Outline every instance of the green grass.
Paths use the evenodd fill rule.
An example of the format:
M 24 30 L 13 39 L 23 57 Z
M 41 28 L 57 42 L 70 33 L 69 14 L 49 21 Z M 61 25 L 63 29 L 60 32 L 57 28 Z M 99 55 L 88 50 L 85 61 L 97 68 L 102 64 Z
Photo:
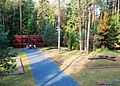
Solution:
M 120 69 L 100 69 L 96 70 L 81 70 L 78 72 L 74 74 L 69 75 L 82 86 L 97 86 L 96 82 L 107 82 L 116 81 L 120 81 Z M 25 70 L 25 74 L 21 75 L 12 75 L 8 76 L 0 77 L 0 86 L 35 86 L 34 82 L 32 78 L 30 68 L 28 64 L 28 62 L 26 58 L 26 55 L 22 52 L 19 51 L 19 50 L 15 50 L 19 52 L 19 55 L 23 62 L 23 63 Z M 98 49 L 96 52 L 89 53 L 95 57 L 97 57 L 95 56 L 100 54 L 104 55 L 115 56 L 117 57 L 117 60 L 115 61 L 103 60 L 99 60 L 91 61 L 85 64 L 87 68 L 88 67 L 105 66 L 117 66 L 119 65 L 120 67 L 120 56 L 119 58 L 120 54 L 119 53 L 107 50 Z M 40 49 L 39 49 L 43 54 L 49 57 L 54 57 L 54 60 L 58 60 L 63 62 L 64 61 L 72 57 L 77 57 L 75 56 L 80 55 L 79 50 L 76 50 L 70 51 L 66 48 L 61 48 L 61 53 L 59 54 L 57 53 L 57 49 L 53 48 L 42 48 Z M 109 85 L 112 86 L 120 86 L 120 85 Z
M 99 69 L 95 70 L 81 70 L 78 72 L 74 74 L 74 73 L 70 75 L 70 76 L 82 86 L 97 86 L 97 84 L 95 83 L 100 82 L 107 82 L 116 81 L 120 81 L 120 69 Z M 96 58 L 98 54 L 99 55 L 100 55 L 116 56 L 116 58 L 117 56 L 116 61 L 102 60 L 88 61 L 85 65 L 86 67 L 90 67 L 105 66 L 120 66 L 120 53 L 113 51 L 112 51 L 105 49 L 98 49 L 94 52 L 91 52 L 90 55 L 92 55 L 92 58 Z M 76 50 L 70 51 L 64 48 L 62 48 L 61 52 L 63 52 L 59 54 L 57 53 L 57 49 L 43 48 L 39 50 L 45 55 L 49 56 L 53 57 L 52 56 L 57 59 L 57 60 L 62 59 L 62 61 L 64 61 L 68 59 L 73 56 L 78 55 L 80 55 L 79 50 Z M 118 85 L 108 85 L 111 86 L 120 86 L 120 84 Z
M 57 49 L 53 47 L 51 48 L 52 47 L 49 47 L 45 48 L 40 48 L 39 51 L 41 51 L 45 56 L 50 57 L 55 57 L 52 59 L 57 60 L 61 61 L 61 62 L 66 60 L 67 59 L 68 59 L 73 56 L 80 55 L 80 54 L 79 50 L 74 50 L 70 51 L 68 48 L 62 47 L 61 48 L 60 54 L 59 54 Z
M 92 60 L 86 64 L 86 67 L 91 67 L 104 66 L 120 66 L 120 53 L 118 52 L 113 51 L 105 49 L 103 49 L 99 48 L 101 49 L 96 49 L 96 51 L 89 53 L 94 56 L 90 58 L 97 58 L 99 54 L 100 55 L 106 56 L 106 55 L 110 57 L 114 56 L 115 58 L 116 56 L 115 60 L 117 61 L 113 61 L 105 59 L 101 59 L 97 60 L 99 59 L 95 60 Z
M 100 48 L 99 48 L 94 51 L 89 53 L 92 54 L 96 54 L 105 53 L 103 54 L 108 53 L 112 53 L 116 55 L 120 55 L 120 52 L 115 51 L 106 49 Z
M 104 49 L 98 48 L 100 49 L 96 49 L 96 51 L 89 53 L 93 56 L 90 58 L 95 58 L 99 55 L 103 55 L 114 56 L 116 57 L 116 61 L 104 60 L 99 59 L 101 60 L 94 60 L 90 61 L 84 65 L 86 66 L 84 67 L 91 67 L 106 66 L 120 66 L 120 53 L 114 51 L 106 50 L 108 49 Z M 80 54 L 79 50 L 74 50 L 70 51 L 66 48 L 61 47 L 63 48 L 61 48 L 61 52 L 59 55 L 56 48 L 46 47 L 48 48 L 42 48 L 38 50 L 42 51 L 42 53 L 48 57 L 54 57 L 53 60 L 57 60 L 62 62 L 72 57 L 76 57 L 76 55 L 80 55 Z
M 15 50 L 20 53 L 19 54 L 19 55 L 22 60 L 25 71 L 25 73 L 21 75 L 11 75 L 0 77 L 0 86 L 35 86 L 34 82 L 32 78 L 30 68 L 28 64 L 28 62 L 26 58 L 26 55 L 22 52 L 21 52 L 17 49 Z
M 120 72 L 120 69 L 100 69 L 96 70 L 81 70 L 79 73 L 71 75 L 70 76 L 74 79 L 82 86 L 97 86 L 97 84 L 95 83 L 100 82 L 104 82 L 119 81 L 120 83 L 120 74 L 119 76 Z M 94 52 L 89 53 L 93 55 L 94 56 L 91 58 L 96 58 L 98 54 L 99 55 L 105 55 L 118 57 L 116 59 L 116 61 L 102 60 L 98 60 L 90 61 L 84 65 L 87 67 L 91 67 L 104 66 L 120 66 L 120 53 L 112 51 L 105 49 L 98 49 Z M 111 86 L 120 86 L 120 84 L 118 85 L 108 85 Z
M 97 84 L 95 83 L 100 82 L 106 82 L 119 81 L 120 83 L 120 69 L 103 69 L 105 70 L 101 69 L 102 70 L 93 70 L 85 71 L 87 70 L 81 71 L 79 73 L 71 75 L 70 76 L 74 79 L 82 86 L 97 86 Z M 120 86 L 120 84 L 118 85 L 108 85 L 111 86 Z
M 87 65 L 84 66 L 88 67 L 92 67 L 105 66 L 120 66 L 120 58 L 119 58 L 115 61 L 105 60 L 101 60 L 91 61 L 85 64 Z

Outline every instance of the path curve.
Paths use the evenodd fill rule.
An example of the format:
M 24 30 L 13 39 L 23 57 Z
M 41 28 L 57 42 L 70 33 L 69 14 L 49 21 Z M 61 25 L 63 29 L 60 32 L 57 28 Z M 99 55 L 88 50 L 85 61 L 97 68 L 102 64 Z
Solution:
M 78 82 L 76 82 L 71 78 L 65 74 L 64 75 L 63 71 L 61 71 L 55 63 L 48 59 L 43 55 L 35 49 L 24 49 L 24 53 L 25 52 L 30 66 L 32 73 L 33 78 L 35 82 L 36 86 L 81 86 L 76 83 Z

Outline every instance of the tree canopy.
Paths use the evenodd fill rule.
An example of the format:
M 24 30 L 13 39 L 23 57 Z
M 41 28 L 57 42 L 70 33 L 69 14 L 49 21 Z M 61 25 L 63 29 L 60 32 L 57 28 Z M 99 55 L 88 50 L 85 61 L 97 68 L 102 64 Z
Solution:
M 6 32 L 8 32 L 8 36 L 9 42 L 11 45 L 11 41 L 12 35 L 41 35 L 43 38 L 47 46 L 57 46 L 58 34 L 59 29 L 58 28 L 59 23 L 58 20 L 58 16 L 60 16 L 60 33 L 61 31 L 60 40 L 61 46 L 64 46 L 64 42 L 70 49 L 70 50 L 75 49 L 79 49 L 79 47 L 81 51 L 86 52 L 90 50 L 93 50 L 93 48 L 102 47 L 114 50 L 119 50 L 120 47 L 119 24 L 120 21 L 119 18 L 120 11 L 119 13 L 120 6 L 119 8 L 120 1 L 118 0 L 70 0 L 69 3 L 65 3 L 64 1 L 60 1 L 59 5 L 58 2 L 59 0 L 54 4 L 50 2 L 48 1 L 50 0 L 41 0 L 37 3 L 36 3 L 32 0 L 21 0 L 21 4 L 20 4 L 19 0 L 1 0 L 0 5 L 0 27 Z M 20 31 L 20 22 L 22 23 L 21 28 L 22 26 L 22 31 Z M 20 17 L 20 12 L 21 12 L 22 15 Z M 58 14 L 60 10 L 60 15 L 58 15 Z M 59 10 L 58 6 L 59 7 L 61 8 Z M 20 7 L 21 7 L 21 11 L 20 11 Z M 23 19 L 22 20 L 22 21 L 19 20 Z M 100 13 L 99 15 L 97 14 Z

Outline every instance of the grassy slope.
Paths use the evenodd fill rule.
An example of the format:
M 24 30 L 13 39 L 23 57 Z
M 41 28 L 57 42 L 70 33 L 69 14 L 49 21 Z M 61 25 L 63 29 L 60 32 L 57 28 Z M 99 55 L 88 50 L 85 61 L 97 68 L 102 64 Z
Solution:
M 106 55 L 111 57 L 112 56 L 116 57 L 116 61 L 104 60 L 93 60 L 86 64 L 86 67 L 91 67 L 104 66 L 120 66 L 120 53 L 112 51 L 105 49 L 98 49 L 94 52 L 89 53 L 93 55 L 92 59 L 93 58 L 95 58 L 99 55 Z
M 88 70 L 90 71 L 84 70 L 80 71 L 77 73 L 69 75 L 82 86 L 97 86 L 97 84 L 95 83 L 99 82 L 104 81 L 102 82 L 116 81 L 120 81 L 120 76 L 119 78 L 120 70 L 120 69 L 99 69 L 101 70 L 97 69 L 99 70 Z M 117 61 L 113 62 L 114 61 L 100 60 L 96 60 L 91 62 L 91 61 L 85 64 L 87 68 L 88 67 L 104 66 L 120 66 L 120 54 L 112 51 L 107 50 L 103 50 L 99 49 L 95 52 L 89 53 L 94 56 L 92 58 L 99 54 L 102 55 L 100 54 L 104 55 L 115 56 L 117 57 Z M 61 52 L 64 52 L 59 55 L 57 52 L 57 49 L 42 48 L 44 49 L 40 49 L 43 53 L 45 55 L 49 57 L 54 57 L 53 60 L 57 60 L 55 59 L 63 61 L 68 59 L 73 56 L 78 55 L 79 55 L 79 51 L 76 50 L 72 51 L 67 51 L 63 49 Z M 110 85 L 113 86 L 120 86 L 120 85 Z
M 100 69 L 102 70 L 93 70 L 85 71 L 81 71 L 78 73 L 70 76 L 73 78 L 82 86 L 97 86 L 97 84 L 95 83 L 100 82 L 104 82 L 119 81 L 120 82 L 120 74 L 119 76 L 120 72 L 120 69 L 104 69 L 106 70 Z M 108 85 L 111 86 L 115 86 L 117 85 Z M 120 86 L 120 84 L 118 85 L 117 86 Z
M 22 60 L 24 66 L 25 72 L 25 74 L 19 75 L 12 75 L 8 76 L 0 77 L 0 86 L 35 86 L 34 82 L 32 78 L 30 68 L 28 64 L 28 60 L 27 62 L 26 57 L 24 53 L 19 51 L 20 50 L 16 50 L 19 52 L 19 55 Z
M 77 81 L 77 82 L 81 84 L 81 86 L 97 86 L 97 84 L 95 83 L 100 82 L 104 82 L 119 81 L 120 83 L 120 74 L 119 76 L 120 72 L 120 69 L 100 69 L 96 70 L 83 70 L 76 74 L 71 75 L 69 75 Z M 90 67 L 103 66 L 120 66 L 120 53 L 114 52 L 109 50 L 97 49 L 96 52 L 92 52 L 89 54 L 93 54 L 93 58 L 97 56 L 95 55 L 103 55 L 114 56 L 118 57 L 116 59 L 116 61 L 100 60 L 91 61 L 87 63 L 86 62 L 86 67 Z M 108 85 L 111 86 L 120 86 L 120 84 L 118 85 Z

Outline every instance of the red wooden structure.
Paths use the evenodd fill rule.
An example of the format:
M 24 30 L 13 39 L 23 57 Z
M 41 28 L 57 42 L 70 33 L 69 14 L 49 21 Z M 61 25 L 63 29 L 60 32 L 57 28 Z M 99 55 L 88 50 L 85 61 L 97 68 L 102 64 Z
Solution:
M 37 48 L 44 47 L 44 42 L 41 36 L 39 35 L 14 35 L 13 38 L 13 47 L 16 48 L 26 48 L 26 46 L 32 44 L 32 45 L 36 45 Z

